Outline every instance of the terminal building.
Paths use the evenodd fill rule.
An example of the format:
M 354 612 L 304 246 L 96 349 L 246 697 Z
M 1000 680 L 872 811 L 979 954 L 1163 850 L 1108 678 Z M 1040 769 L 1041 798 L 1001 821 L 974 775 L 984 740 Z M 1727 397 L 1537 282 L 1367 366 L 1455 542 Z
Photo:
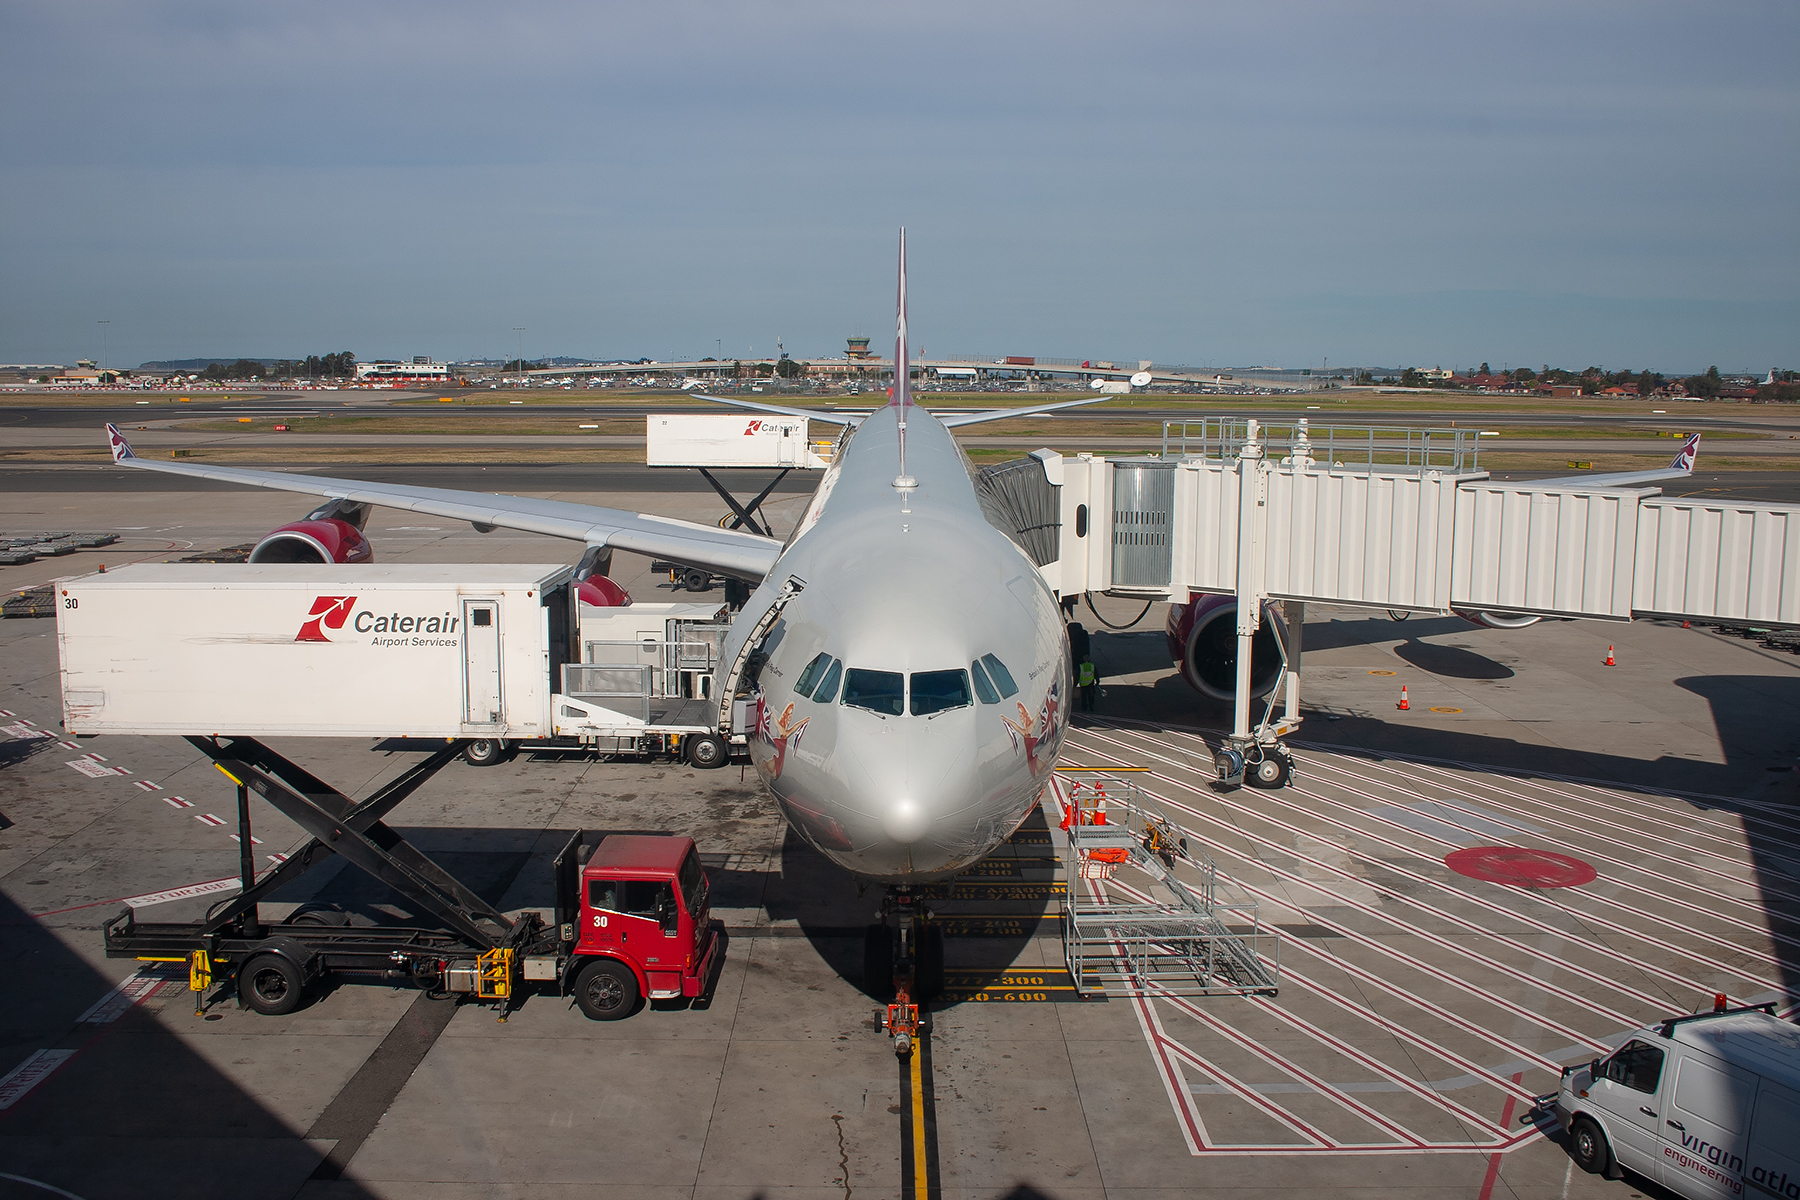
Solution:
M 449 377 L 449 364 L 432 361 L 428 356 L 414 356 L 409 363 L 396 360 L 380 360 L 356 363 L 356 377 L 359 382 L 391 381 L 396 382 L 446 382 Z

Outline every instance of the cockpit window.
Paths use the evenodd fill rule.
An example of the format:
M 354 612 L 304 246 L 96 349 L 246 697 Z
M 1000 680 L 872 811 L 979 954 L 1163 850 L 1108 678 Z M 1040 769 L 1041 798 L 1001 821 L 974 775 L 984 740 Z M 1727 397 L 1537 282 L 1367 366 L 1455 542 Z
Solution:
M 975 692 L 983 704 L 998 704 L 1001 698 L 990 680 L 986 671 L 979 660 L 971 663 L 970 673 L 973 679 Z
M 829 654 L 821 653 L 812 659 L 802 671 L 794 686 L 796 694 L 804 697 L 810 694 L 831 661 Z
M 833 660 L 821 683 L 813 694 L 813 700 L 822 703 L 830 703 L 835 699 L 842 672 L 842 665 L 840 661 Z
M 1002 698 L 1010 698 L 1018 693 L 1018 689 L 1010 673 L 998 657 L 990 653 L 983 656 L 980 661 L 990 675 Z
M 913 673 L 910 680 L 911 694 L 911 711 L 914 716 L 928 716 L 951 709 L 970 705 L 972 701 L 967 673 L 960 669 Z
M 900 716 L 903 711 L 904 676 L 900 673 L 851 668 L 844 673 L 843 703 L 885 715 Z

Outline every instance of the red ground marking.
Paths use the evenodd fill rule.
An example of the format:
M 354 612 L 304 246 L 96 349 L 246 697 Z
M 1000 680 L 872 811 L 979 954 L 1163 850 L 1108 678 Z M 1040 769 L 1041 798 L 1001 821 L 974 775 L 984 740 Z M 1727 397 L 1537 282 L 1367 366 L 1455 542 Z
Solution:
M 1488 846 L 1462 849 L 1445 856 L 1444 861 L 1449 868 L 1465 876 L 1498 884 L 1535 888 L 1558 888 L 1580 886 L 1593 881 L 1598 876 L 1595 868 L 1582 860 L 1565 855 L 1536 849 Z

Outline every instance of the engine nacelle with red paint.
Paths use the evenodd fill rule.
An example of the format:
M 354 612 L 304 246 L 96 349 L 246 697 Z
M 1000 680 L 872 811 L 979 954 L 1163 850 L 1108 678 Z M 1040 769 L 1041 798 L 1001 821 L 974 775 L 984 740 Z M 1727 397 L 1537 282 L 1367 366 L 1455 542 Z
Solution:
M 294 522 L 272 531 L 257 543 L 247 559 L 252 563 L 366 563 L 374 560 L 372 546 L 362 532 L 350 522 L 333 518 Z
M 1236 598 L 1228 595 L 1195 595 L 1188 604 L 1171 604 L 1165 630 L 1169 655 L 1178 666 L 1183 678 L 1200 693 L 1221 704 L 1234 702 L 1237 674 Z M 1278 626 L 1285 636 L 1285 625 L 1274 606 L 1264 604 L 1260 627 L 1252 639 L 1252 698 L 1268 696 L 1280 676 L 1281 656 L 1270 626 Z
M 632 597 L 620 586 L 605 575 L 592 575 L 580 581 L 578 588 L 579 603 L 602 607 L 624 607 L 633 604 Z

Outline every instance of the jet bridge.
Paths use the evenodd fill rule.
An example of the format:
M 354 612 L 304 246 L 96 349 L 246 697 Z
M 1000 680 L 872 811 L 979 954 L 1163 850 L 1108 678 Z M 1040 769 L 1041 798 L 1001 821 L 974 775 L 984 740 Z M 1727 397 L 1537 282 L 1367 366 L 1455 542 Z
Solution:
M 1656 487 L 1495 481 L 1478 466 L 1479 434 L 1458 429 L 1311 429 L 1305 419 L 1283 427 L 1239 418 L 1165 425 L 1163 454 L 1138 458 L 1035 454 L 1060 516 L 1056 558 L 1040 564 L 1047 581 L 1065 598 L 1089 592 L 1186 603 L 1196 592 L 1237 596 L 1240 675 L 1234 741 L 1249 739 L 1248 640 L 1260 626 L 1263 601 L 1281 600 L 1288 610 L 1287 662 L 1297 669 L 1304 603 L 1316 602 L 1409 612 L 1552 616 L 1625 621 L 1648 617 L 1724 621 L 1762 626 L 1800 626 L 1800 506 L 1661 496 Z M 1298 675 L 1290 670 L 1281 733 L 1298 722 Z

